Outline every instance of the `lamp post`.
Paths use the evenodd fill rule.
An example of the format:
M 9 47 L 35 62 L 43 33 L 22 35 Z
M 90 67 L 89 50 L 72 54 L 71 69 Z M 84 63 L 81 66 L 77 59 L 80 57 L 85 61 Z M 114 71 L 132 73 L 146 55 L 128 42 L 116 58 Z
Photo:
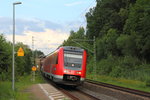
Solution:
M 21 2 L 17 2 L 13 3 L 13 44 L 12 57 L 13 55 L 12 60 L 12 88 L 14 92 L 15 79 L 15 71 L 14 67 L 15 57 L 14 47 L 15 43 L 15 5 L 22 4 Z

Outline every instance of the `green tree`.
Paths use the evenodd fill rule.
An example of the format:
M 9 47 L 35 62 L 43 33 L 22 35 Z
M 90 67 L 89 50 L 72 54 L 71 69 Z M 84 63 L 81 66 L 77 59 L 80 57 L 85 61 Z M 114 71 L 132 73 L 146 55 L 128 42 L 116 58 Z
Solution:
M 68 40 L 63 42 L 63 46 L 77 46 L 77 44 L 73 42 L 73 39 L 84 39 L 85 37 L 85 33 L 84 35 L 85 31 L 83 27 L 80 27 L 78 31 L 76 32 L 72 31 L 74 30 L 70 31 L 70 35 L 68 39 L 66 39 Z
M 96 44 L 97 50 L 96 48 L 97 64 L 97 73 L 100 74 L 105 75 L 109 75 L 115 77 L 121 77 L 140 80 L 145 80 L 149 77 L 150 49 L 150 9 L 149 4 L 150 6 L 150 0 L 96 0 L 97 3 L 95 7 L 91 8 L 86 14 L 87 23 L 86 30 L 86 34 L 84 35 L 80 28 L 77 32 L 72 31 L 68 39 L 64 41 L 63 45 L 80 46 L 73 42 L 72 43 L 72 39 L 81 39 L 86 40 L 93 39 L 93 36 L 97 37 L 96 38 Z M 88 53 L 87 72 L 90 73 L 92 72 L 93 60 L 93 53 Z M 78 42 L 81 44 L 87 47 L 93 48 L 93 46 L 92 42 Z
M 12 58 L 11 43 L 6 41 L 6 40 L 3 34 L 1 34 L 0 37 L 0 77 L 1 75 L 0 80 L 11 79 L 9 78 L 11 71 L 11 67 L 12 61 L 11 63 Z
M 150 17 L 150 9 L 149 4 L 150 6 L 150 1 L 148 0 L 137 0 L 136 4 L 132 7 L 130 13 L 129 12 L 129 17 L 124 27 L 124 32 L 125 34 L 134 35 L 135 37 L 136 49 L 137 47 L 138 53 L 138 57 L 141 59 L 147 59 L 145 60 L 150 61 L 150 21 L 149 23 Z
M 131 36 L 132 35 L 127 35 L 121 34 L 116 41 L 118 49 L 122 50 L 121 51 L 121 54 L 123 55 L 127 55 L 130 56 L 128 55 L 136 56 L 137 51 L 136 53 L 135 37 Z
M 107 34 L 103 36 L 103 38 L 98 41 L 97 44 L 97 55 L 98 59 L 104 58 L 110 55 L 118 55 L 118 49 L 117 51 L 116 41 L 118 37 L 117 30 L 115 29 L 109 29 Z
M 86 15 L 87 23 L 87 31 L 86 33 L 89 38 L 92 38 L 94 36 L 98 37 L 102 37 L 103 35 L 107 33 L 107 32 L 110 28 L 117 29 L 119 32 L 120 33 L 122 32 L 124 24 L 127 18 L 128 14 L 128 11 L 129 5 L 135 2 L 135 0 L 97 0 L 97 4 L 96 7 L 95 7 L 91 9 L 90 10 Z M 125 15 L 126 13 L 127 15 Z
M 17 43 L 15 47 L 16 47 L 15 50 L 16 52 L 21 46 L 23 48 L 24 52 L 24 56 L 20 56 L 22 57 L 16 55 L 15 61 L 16 61 L 15 65 L 16 71 L 16 75 L 19 76 L 23 76 L 25 74 L 29 74 L 31 71 L 32 64 L 31 61 L 31 57 L 32 53 L 31 48 L 30 50 L 28 46 L 23 44 L 24 43 Z

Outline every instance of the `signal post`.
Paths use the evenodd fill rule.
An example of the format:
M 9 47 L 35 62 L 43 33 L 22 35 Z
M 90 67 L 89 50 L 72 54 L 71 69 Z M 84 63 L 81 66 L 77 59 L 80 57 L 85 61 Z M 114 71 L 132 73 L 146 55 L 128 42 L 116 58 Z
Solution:
M 35 72 L 37 69 L 36 65 L 35 67 L 34 65 L 32 68 L 32 81 L 35 81 Z

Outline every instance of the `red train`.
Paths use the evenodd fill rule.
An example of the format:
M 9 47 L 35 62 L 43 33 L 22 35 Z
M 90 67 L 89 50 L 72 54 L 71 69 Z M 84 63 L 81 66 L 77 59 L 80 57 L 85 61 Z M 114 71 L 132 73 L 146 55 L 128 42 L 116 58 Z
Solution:
M 44 75 L 55 82 L 62 84 L 71 85 L 79 85 L 83 83 L 85 79 L 86 73 L 86 66 L 87 54 L 85 50 L 77 47 L 68 46 L 64 46 L 59 48 L 55 51 L 51 53 L 43 60 L 41 70 Z

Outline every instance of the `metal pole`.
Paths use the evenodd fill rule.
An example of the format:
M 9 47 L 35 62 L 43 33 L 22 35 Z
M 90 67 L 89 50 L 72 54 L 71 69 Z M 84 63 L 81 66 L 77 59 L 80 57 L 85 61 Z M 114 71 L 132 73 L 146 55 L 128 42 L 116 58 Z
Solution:
M 22 3 L 20 2 L 17 2 L 13 3 L 13 46 L 12 50 L 13 48 L 12 53 L 12 57 L 13 55 L 12 60 L 12 89 L 14 92 L 15 88 L 15 70 L 14 66 L 15 60 L 15 49 L 14 51 L 15 43 L 15 5 L 20 4 Z
M 34 63 L 34 36 L 32 36 L 32 68 L 35 64 Z M 34 83 L 35 79 L 35 73 L 36 72 L 32 71 L 32 80 Z
M 14 92 L 15 79 L 15 74 L 14 76 L 15 72 L 14 65 L 15 61 L 15 57 L 14 53 L 15 55 L 14 51 L 15 39 L 15 5 L 13 3 L 13 46 L 12 55 L 13 53 L 12 62 L 12 88 Z
M 35 65 L 34 60 L 34 36 L 32 36 L 32 66 L 34 66 Z
M 33 71 L 33 81 L 35 81 L 35 71 Z
M 96 68 L 97 70 L 96 63 L 96 44 L 95 35 L 93 38 L 93 44 L 94 48 L 93 46 L 94 50 L 94 70 L 96 76 Z

